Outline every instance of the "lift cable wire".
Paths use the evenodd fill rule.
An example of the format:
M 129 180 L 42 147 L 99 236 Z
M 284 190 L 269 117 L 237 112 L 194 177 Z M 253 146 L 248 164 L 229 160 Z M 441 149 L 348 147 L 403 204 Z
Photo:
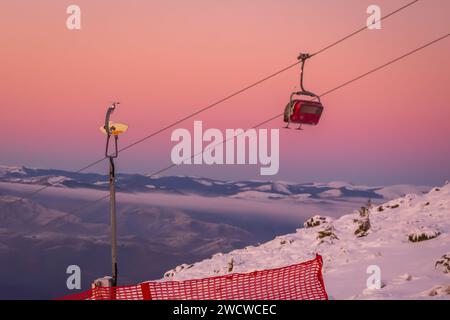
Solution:
M 302 62 L 298 61 L 290 65 L 255 82 L 213 103 L 201 108 L 198 110 L 174 122 L 169 124 L 162 128 L 120 149 L 119 148 L 119 153 L 127 150 L 179 124 L 184 121 L 189 119 L 218 105 L 250 89 L 259 85 L 264 82 L 269 80 L 286 71 L 300 64 Z M 332 43 L 312 54 L 311 57 L 319 54 L 358 34 L 363 31 L 369 28 L 370 24 L 359 29 Z M 63 178 L 54 181 L 33 191 L 17 200 L 18 201 L 32 198 L 32 197 L 48 188 L 57 184 L 63 180 Z M 414 0 L 373 22 L 374 24 L 388 18 L 397 13 L 411 6 L 420 0 Z M 75 173 L 80 173 L 100 163 L 106 159 L 106 156 L 85 166 L 74 172 Z
M 370 70 L 363 74 L 341 84 L 319 95 L 319 97 L 325 96 L 338 90 L 367 76 L 380 70 L 422 50 L 448 37 L 450 35 L 449 33 L 436 39 L 421 46 L 377 67 Z M 89 202 L 82 206 L 70 212 L 72 214 L 83 210 L 105 199 L 109 198 L 109 194 L 93 201 Z M 166 171 L 179 165 L 180 164 L 172 164 L 170 165 L 150 174 L 145 175 L 150 178 L 154 177 Z M 276 119 L 283 115 L 283 112 L 276 115 L 253 126 L 249 129 L 255 129 Z M 245 132 L 245 131 L 236 135 L 225 140 L 220 141 L 209 148 L 213 148 L 239 136 Z M 207 149 L 190 156 L 185 158 L 182 162 L 187 160 L 192 159 L 197 156 L 204 153 Z

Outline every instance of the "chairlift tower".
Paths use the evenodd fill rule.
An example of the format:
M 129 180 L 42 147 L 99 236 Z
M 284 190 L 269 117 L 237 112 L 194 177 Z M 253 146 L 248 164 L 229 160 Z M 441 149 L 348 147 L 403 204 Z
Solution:
M 105 157 L 109 159 L 109 179 L 110 201 L 110 213 L 111 235 L 111 247 L 112 269 L 112 286 L 117 286 L 117 238 L 116 215 L 116 203 L 115 170 L 115 165 L 114 161 L 118 156 L 118 136 L 129 128 L 126 124 L 114 123 L 110 121 L 110 117 L 119 104 L 119 102 L 115 102 L 107 109 L 105 120 L 105 124 L 99 129 L 107 136 L 105 152 Z M 109 154 L 109 147 L 111 136 L 114 138 L 114 151 Z

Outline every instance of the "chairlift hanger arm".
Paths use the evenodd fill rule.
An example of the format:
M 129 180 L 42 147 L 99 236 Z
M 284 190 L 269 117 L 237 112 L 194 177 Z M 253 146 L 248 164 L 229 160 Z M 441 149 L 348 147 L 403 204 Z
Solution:
M 114 138 L 115 150 L 114 154 L 108 154 L 109 149 L 109 145 L 111 134 L 110 122 L 110 117 L 119 103 L 120 102 L 113 102 L 111 106 L 108 109 L 105 118 L 105 126 L 104 126 L 107 136 L 105 153 L 105 157 L 112 158 L 117 158 L 118 156 L 118 136 L 114 134 Z
M 304 66 L 307 59 L 310 58 L 310 55 L 306 53 L 300 53 L 297 59 L 300 60 L 301 64 L 300 82 L 300 87 L 302 91 L 306 92 L 306 91 L 303 86 L 303 82 Z
M 110 135 L 111 133 L 109 125 L 110 118 L 111 114 L 112 114 L 119 103 L 120 102 L 113 102 L 111 106 L 108 108 L 105 119 L 105 127 L 104 125 L 107 135 Z
M 306 95 L 315 98 L 317 98 L 320 103 L 320 97 L 317 95 L 305 89 L 303 84 L 304 72 L 304 67 L 306 60 L 310 58 L 311 56 L 310 54 L 306 53 L 300 53 L 297 59 L 300 60 L 301 65 L 300 76 L 300 85 L 301 91 L 295 92 L 291 95 L 291 99 L 293 95 Z

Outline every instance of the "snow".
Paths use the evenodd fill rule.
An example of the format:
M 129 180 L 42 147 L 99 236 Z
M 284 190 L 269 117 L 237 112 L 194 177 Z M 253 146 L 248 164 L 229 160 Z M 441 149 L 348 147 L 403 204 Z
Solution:
M 425 194 L 410 194 L 370 209 L 369 213 L 371 226 L 367 236 L 358 238 L 354 235 L 357 225 L 354 221 L 358 216 L 357 212 L 345 215 L 338 219 L 316 227 L 297 229 L 296 233 L 280 236 L 266 243 L 237 250 L 225 254 L 219 253 L 210 258 L 194 264 L 188 268 L 176 268 L 167 272 L 164 280 L 182 280 L 227 274 L 227 263 L 233 258 L 234 266 L 233 272 L 247 272 L 289 265 L 314 258 L 316 253 L 322 254 L 324 261 L 324 277 L 326 288 L 331 299 L 450 299 L 450 275 L 435 267 L 436 262 L 450 250 L 450 184 L 434 189 Z M 382 289 L 367 289 L 368 276 L 367 268 L 372 265 L 380 266 Z M 416 242 L 411 242 L 408 236 L 412 230 L 436 235 L 433 239 Z M 337 238 L 327 237 L 318 240 L 318 232 L 330 229 Z
M 3 176 L 7 174 L 13 174 L 26 175 L 26 173 L 23 166 L 8 166 L 0 165 L 0 176 Z
M 379 194 L 385 198 L 390 199 L 394 198 L 401 197 L 407 194 L 421 194 L 429 190 L 431 188 L 428 186 L 419 186 L 400 184 L 401 185 L 396 185 L 385 187 L 383 187 L 375 191 L 375 192 Z
M 268 191 L 272 190 L 272 188 L 271 184 L 265 184 L 254 188 L 255 190 L 260 191 Z
M 280 198 L 284 198 L 284 196 L 280 194 L 276 193 L 265 192 L 255 191 L 243 191 L 229 197 L 232 197 L 230 198 L 249 199 L 253 199 L 251 200 L 260 199 L 269 199 Z
M 348 182 L 338 181 L 333 181 L 331 182 L 320 182 L 310 183 L 309 185 L 316 187 L 339 189 L 344 188 L 348 190 L 372 190 L 381 196 L 386 199 L 392 199 L 396 198 L 401 197 L 407 194 L 421 194 L 428 191 L 431 186 L 417 185 L 402 184 L 387 186 L 374 186 L 356 185 Z
M 299 201 L 303 201 L 309 198 L 310 196 L 311 198 L 311 194 L 307 193 L 303 193 L 301 194 L 296 194 L 289 196 L 289 200 Z
M 284 184 L 280 182 L 274 182 L 272 185 L 272 190 L 275 192 L 285 194 L 291 194 L 290 190 L 288 189 L 287 185 Z
M 194 180 L 198 183 L 206 186 L 213 186 L 214 184 L 210 181 L 203 179 Z
M 342 191 L 338 189 L 332 189 L 319 193 L 320 198 L 321 197 L 327 198 L 330 197 L 338 197 L 342 196 Z
M 351 183 L 342 181 L 332 181 L 330 182 L 324 182 L 326 183 L 320 182 L 313 183 L 310 185 L 317 187 L 322 187 L 335 188 L 337 189 L 342 188 L 346 188 L 350 190 L 356 187 L 361 190 L 368 189 L 370 188 L 366 186 L 356 186 Z
M 62 183 L 69 181 L 72 181 L 73 179 L 63 176 L 52 176 L 47 179 L 47 181 L 48 183 L 54 186 L 64 187 L 66 186 Z
M 109 185 L 109 181 L 98 181 L 92 184 L 95 184 L 93 185 L 100 186 Z

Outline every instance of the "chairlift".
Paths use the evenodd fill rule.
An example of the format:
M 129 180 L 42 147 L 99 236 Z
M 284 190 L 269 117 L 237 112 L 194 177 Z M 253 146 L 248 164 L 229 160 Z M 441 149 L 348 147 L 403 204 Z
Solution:
M 317 125 L 319 121 L 324 108 L 320 100 L 319 96 L 311 92 L 304 89 L 303 84 L 303 73 L 305 61 L 311 56 L 305 53 L 301 53 L 298 57 L 301 63 L 300 84 L 301 91 L 293 92 L 290 96 L 290 102 L 286 105 L 284 113 L 284 120 L 287 124 L 285 128 L 289 128 L 289 123 L 295 123 L 299 124 L 298 130 L 302 130 L 302 124 L 313 125 Z M 293 99 L 294 96 L 308 96 L 318 101 L 311 100 L 299 99 Z

